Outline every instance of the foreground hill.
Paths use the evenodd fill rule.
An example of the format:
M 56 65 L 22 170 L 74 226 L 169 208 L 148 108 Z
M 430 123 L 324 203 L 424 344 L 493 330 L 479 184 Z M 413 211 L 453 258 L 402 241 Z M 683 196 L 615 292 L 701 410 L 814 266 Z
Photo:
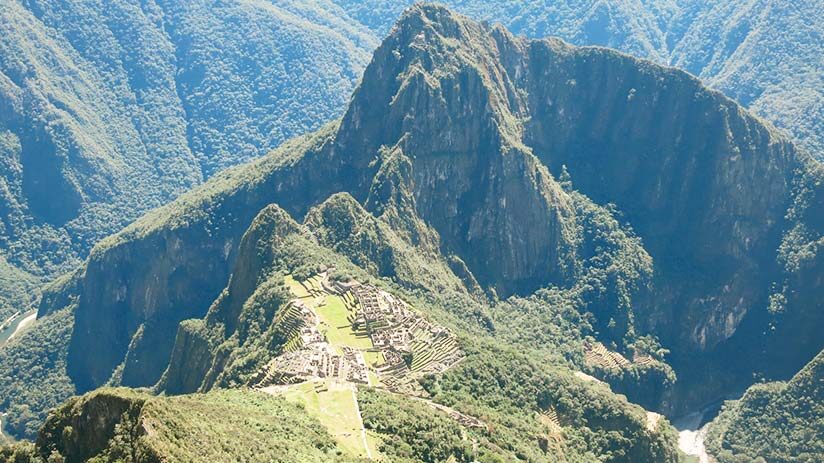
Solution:
M 317 420 L 306 415 L 300 407 L 261 393 L 246 391 L 223 391 L 202 395 L 162 398 L 126 389 L 102 389 L 86 396 L 74 399 L 54 411 L 45 425 L 35 445 L 21 445 L 0 451 L 0 461 L 17 462 L 64 461 L 68 462 L 95 461 L 175 462 L 239 460 L 261 462 L 279 461 L 296 463 L 342 461 L 339 449 Z

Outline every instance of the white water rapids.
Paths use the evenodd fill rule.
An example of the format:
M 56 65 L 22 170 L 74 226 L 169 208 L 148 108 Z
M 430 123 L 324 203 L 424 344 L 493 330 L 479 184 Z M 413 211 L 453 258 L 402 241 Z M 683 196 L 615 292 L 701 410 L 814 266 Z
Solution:
M 698 457 L 700 463 L 710 463 L 709 455 L 707 454 L 704 442 L 707 430 L 708 423 L 704 423 L 704 411 L 697 411 L 673 420 L 673 424 L 679 432 L 679 448 L 688 455 Z

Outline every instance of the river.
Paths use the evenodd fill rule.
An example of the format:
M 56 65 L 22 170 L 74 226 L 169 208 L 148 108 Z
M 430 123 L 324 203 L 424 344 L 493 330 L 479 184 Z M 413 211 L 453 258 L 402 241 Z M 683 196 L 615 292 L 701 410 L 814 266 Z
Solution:
M 743 394 L 743 391 L 736 393 L 727 395 L 724 399 L 716 401 L 706 406 L 700 410 L 672 419 L 671 422 L 679 433 L 679 448 L 685 453 L 696 458 L 698 463 L 710 463 L 716 460 L 711 459 L 705 448 L 705 440 L 709 423 L 720 413 L 723 403 L 727 400 L 732 400 L 740 398 Z
M 697 457 L 699 463 L 710 463 L 709 455 L 707 454 L 704 442 L 706 435 L 708 425 L 710 420 L 704 420 L 705 412 L 702 410 L 685 415 L 679 418 L 673 419 L 672 423 L 679 433 L 679 439 L 678 444 L 681 451 L 691 456 Z
M 7 341 L 20 333 L 28 326 L 36 320 L 37 312 L 35 308 L 18 316 L 5 328 L 0 333 L 0 346 L 4 345 Z
M 0 332 L 0 346 L 2 346 L 9 340 L 18 335 L 35 321 L 37 316 L 37 310 L 34 309 L 17 316 Z M 0 443 L 13 440 L 12 438 L 5 433 L 5 421 L 6 413 L 0 413 Z

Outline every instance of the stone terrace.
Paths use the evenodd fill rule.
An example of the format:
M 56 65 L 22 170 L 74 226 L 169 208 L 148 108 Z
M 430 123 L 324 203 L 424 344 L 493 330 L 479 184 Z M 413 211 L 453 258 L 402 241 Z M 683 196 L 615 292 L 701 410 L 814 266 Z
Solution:
M 458 363 L 463 357 L 456 340 L 447 329 L 433 324 L 414 311 L 402 300 L 373 286 L 351 282 L 330 281 L 326 272 L 299 284 L 311 297 L 294 298 L 285 309 L 292 317 L 301 319 L 299 329 L 295 330 L 283 353 L 275 358 L 258 373 L 251 383 L 257 388 L 277 384 L 291 384 L 321 378 L 329 378 L 356 383 L 370 384 L 370 371 L 380 380 L 378 385 L 396 392 L 414 395 L 424 394 L 416 380 L 426 374 L 442 372 Z M 319 318 L 311 304 L 329 295 L 340 297 L 346 308 L 352 332 L 360 336 L 368 336 L 374 347 L 365 350 L 346 346 L 332 346 L 319 328 Z M 366 362 L 364 354 L 379 359 L 370 365 Z

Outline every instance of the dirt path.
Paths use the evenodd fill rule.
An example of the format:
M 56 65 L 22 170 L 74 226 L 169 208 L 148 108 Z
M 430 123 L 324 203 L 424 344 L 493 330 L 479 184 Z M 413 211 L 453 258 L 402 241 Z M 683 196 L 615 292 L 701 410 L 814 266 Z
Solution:
M 362 442 L 368 459 L 371 460 L 373 459 L 367 440 L 365 427 L 363 421 L 357 398 L 356 389 L 355 385 L 351 389 L 353 399 L 359 423 L 360 423 L 360 430 Z
M 646 411 L 646 426 L 647 430 L 653 432 L 657 431 L 659 422 L 662 417 L 663 416 L 659 414 L 654 412 Z

